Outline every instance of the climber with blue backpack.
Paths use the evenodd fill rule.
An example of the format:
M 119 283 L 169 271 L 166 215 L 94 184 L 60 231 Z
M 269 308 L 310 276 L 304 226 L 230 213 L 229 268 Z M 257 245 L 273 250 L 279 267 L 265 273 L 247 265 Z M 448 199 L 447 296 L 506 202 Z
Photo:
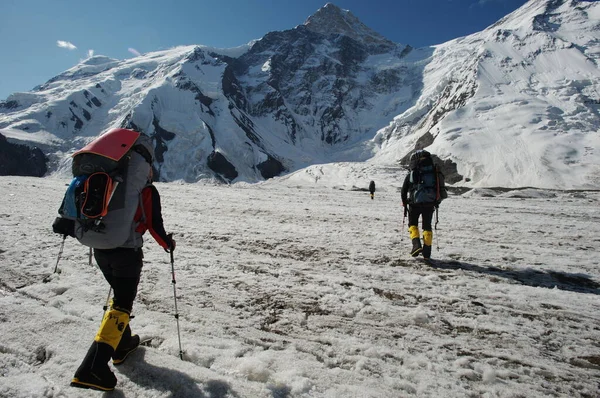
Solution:
M 143 263 L 143 234 L 148 230 L 158 244 L 172 254 L 176 244 L 171 234 L 167 234 L 164 228 L 159 194 L 152 182 L 152 165 L 154 157 L 154 148 L 150 137 L 135 131 L 126 129 L 112 129 L 99 137 L 73 155 L 72 173 L 74 177 L 66 192 L 59 210 L 59 215 L 53 224 L 53 231 L 62 235 L 74 237 L 81 243 L 93 249 L 94 258 L 113 292 L 112 301 L 106 310 L 101 325 L 85 357 L 71 381 L 71 386 L 106 391 L 113 390 L 118 381 L 108 365 L 111 357 L 114 365 L 120 365 L 140 344 L 140 337 L 132 334 L 129 321 L 139 282 Z
M 404 216 L 408 213 L 409 225 L 408 231 L 413 245 L 410 253 L 414 258 L 422 254 L 424 259 L 430 260 L 433 239 L 432 220 L 434 214 L 442 200 L 447 197 L 443 174 L 434 163 L 431 155 L 428 151 L 420 149 L 411 154 L 409 164 L 410 170 L 405 179 L 401 191 L 402 204 L 404 209 Z M 423 246 L 421 240 L 418 224 L 420 216 L 422 220 L 423 236 Z

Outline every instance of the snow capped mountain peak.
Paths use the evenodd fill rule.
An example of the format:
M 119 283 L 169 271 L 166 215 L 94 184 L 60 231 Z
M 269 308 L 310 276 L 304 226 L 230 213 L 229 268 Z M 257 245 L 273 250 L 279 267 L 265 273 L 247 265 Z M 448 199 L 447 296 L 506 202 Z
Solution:
M 600 102 L 600 2 L 568 0 L 533 0 L 481 32 L 430 47 L 413 49 L 392 43 L 360 22 L 353 14 L 330 3 L 308 18 L 305 24 L 285 31 L 270 32 L 255 42 L 232 49 L 216 49 L 200 45 L 175 47 L 120 61 L 100 56 L 89 58 L 28 93 L 15 93 L 0 103 L 0 132 L 13 142 L 36 143 L 36 137 L 54 136 L 42 149 L 48 156 L 50 173 L 69 173 L 69 153 L 111 127 L 133 128 L 154 138 L 157 156 L 156 171 L 161 181 L 214 179 L 227 182 L 256 182 L 286 173 L 293 179 L 307 177 L 310 181 L 335 186 L 381 172 L 402 176 L 404 161 L 413 150 L 425 148 L 440 157 L 447 183 L 469 187 L 532 187 L 574 189 L 600 189 L 600 115 L 597 107 Z
M 537 31 L 546 31 L 551 32 L 559 28 L 564 23 L 566 23 L 575 18 L 582 22 L 587 19 L 595 25 L 595 19 L 593 10 L 597 8 L 591 1 L 581 0 L 541 0 L 537 1 L 530 1 L 490 26 L 486 31 L 492 30 L 503 29 L 526 32 Z M 592 15 L 587 14 L 588 10 L 592 11 Z M 566 16 L 565 20 L 561 16 Z
M 387 48 L 389 49 L 397 45 L 392 42 L 362 23 L 361 21 L 348 10 L 342 9 L 331 3 L 327 3 L 305 21 L 304 25 L 311 31 L 325 35 L 335 34 L 344 35 L 367 45 Z

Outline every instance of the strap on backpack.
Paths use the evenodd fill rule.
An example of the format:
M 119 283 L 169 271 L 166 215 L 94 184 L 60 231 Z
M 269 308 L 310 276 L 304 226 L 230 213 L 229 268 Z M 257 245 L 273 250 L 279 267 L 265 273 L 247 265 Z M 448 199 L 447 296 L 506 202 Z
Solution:
M 143 145 L 139 144 L 132 147 L 132 151 L 134 151 L 142 156 L 146 161 L 148 163 L 152 166 L 152 157 L 148 150 Z

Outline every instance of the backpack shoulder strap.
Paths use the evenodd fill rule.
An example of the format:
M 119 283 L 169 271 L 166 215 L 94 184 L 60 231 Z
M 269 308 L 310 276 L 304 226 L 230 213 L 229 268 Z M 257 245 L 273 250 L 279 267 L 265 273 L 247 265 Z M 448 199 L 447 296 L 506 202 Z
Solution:
M 409 176 L 409 182 L 412 186 L 413 185 L 417 182 L 419 177 L 419 173 L 417 169 L 414 169 L 410 171 Z

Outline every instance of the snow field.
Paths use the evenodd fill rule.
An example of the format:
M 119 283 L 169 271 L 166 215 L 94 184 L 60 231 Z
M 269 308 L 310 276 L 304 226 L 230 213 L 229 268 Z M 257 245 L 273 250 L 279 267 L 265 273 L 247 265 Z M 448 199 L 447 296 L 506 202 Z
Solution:
M 152 347 L 138 349 L 123 366 L 114 369 L 119 380 L 115 394 L 131 397 L 539 397 L 597 397 L 600 372 L 599 263 L 599 192 L 519 191 L 477 190 L 461 195 L 452 195 L 440 207 L 438 230 L 434 232 L 433 266 L 407 256 L 409 238 L 402 226 L 402 213 L 396 183 L 378 179 L 374 201 L 367 192 L 283 180 L 251 185 L 157 184 L 162 200 L 165 225 L 178 242 L 174 262 L 184 361 L 180 361 L 169 256 L 146 236 L 145 263 L 131 326 L 140 336 L 153 336 Z M 68 238 L 57 274 L 53 274 L 61 239 L 50 230 L 67 181 L 51 178 L 0 177 L 0 335 L 0 397 L 88 397 L 91 392 L 67 386 L 99 325 L 109 288 L 97 269 L 88 265 L 87 249 Z

